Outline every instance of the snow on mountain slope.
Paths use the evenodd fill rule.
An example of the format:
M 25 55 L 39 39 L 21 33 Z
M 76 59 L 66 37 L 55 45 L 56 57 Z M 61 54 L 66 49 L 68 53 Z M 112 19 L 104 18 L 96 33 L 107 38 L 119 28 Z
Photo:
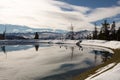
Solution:
M 16 25 L 6 24 L 0 24 L 0 33 L 3 33 L 5 30 L 5 26 L 6 28 L 6 32 L 9 33 L 22 33 L 35 32 L 52 32 L 61 33 L 65 33 L 68 31 L 59 29 L 43 28 L 31 28 L 27 26 Z

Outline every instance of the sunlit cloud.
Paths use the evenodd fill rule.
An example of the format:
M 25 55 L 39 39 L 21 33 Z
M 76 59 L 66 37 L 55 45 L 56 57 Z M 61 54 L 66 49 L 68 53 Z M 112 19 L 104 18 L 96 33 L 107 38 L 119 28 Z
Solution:
M 82 6 L 78 6 L 66 3 L 59 0 L 55 1 L 57 0 L 0 0 L 0 23 L 3 24 L 11 24 L 20 25 L 24 25 L 35 28 L 47 28 L 60 29 L 64 29 L 68 30 L 71 24 L 71 23 L 75 26 L 75 30 L 81 30 L 86 29 L 90 30 L 94 28 L 94 25 L 90 22 L 95 22 L 99 20 L 101 20 L 107 18 L 116 16 L 120 14 L 120 6 L 113 6 L 104 8 L 100 8 L 92 9 L 88 7 Z
M 98 8 L 94 9 L 91 13 L 86 16 L 88 16 L 88 20 L 90 21 L 94 21 L 92 22 L 99 20 L 105 19 L 106 18 L 110 18 L 116 16 L 120 14 L 120 7 L 118 6 L 112 6 L 114 7 L 102 8 Z

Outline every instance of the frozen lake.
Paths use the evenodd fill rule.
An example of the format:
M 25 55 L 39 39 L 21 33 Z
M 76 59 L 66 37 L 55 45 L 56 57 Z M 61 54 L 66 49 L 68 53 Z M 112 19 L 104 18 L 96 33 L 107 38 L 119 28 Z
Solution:
M 65 44 L 58 44 L 60 45 L 54 44 L 45 44 L 39 43 L 41 44 L 27 45 L 2 45 L 0 48 L 0 80 L 72 80 L 73 77 L 91 68 L 103 63 L 111 58 L 112 58 L 113 52 L 110 50 L 105 48 L 90 46 L 85 46 Z

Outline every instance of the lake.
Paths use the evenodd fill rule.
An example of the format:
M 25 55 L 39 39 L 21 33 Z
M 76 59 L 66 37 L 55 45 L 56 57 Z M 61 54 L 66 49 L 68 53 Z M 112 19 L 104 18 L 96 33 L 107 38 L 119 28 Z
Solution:
M 112 58 L 114 52 L 109 49 L 100 47 L 90 46 L 81 45 L 67 44 L 48 44 L 38 43 L 40 44 L 36 44 L 30 45 L 32 44 L 22 45 L 1 45 L 0 48 L 0 80 L 73 80 L 73 77 L 82 73 L 87 70 L 96 66 L 103 63 Z

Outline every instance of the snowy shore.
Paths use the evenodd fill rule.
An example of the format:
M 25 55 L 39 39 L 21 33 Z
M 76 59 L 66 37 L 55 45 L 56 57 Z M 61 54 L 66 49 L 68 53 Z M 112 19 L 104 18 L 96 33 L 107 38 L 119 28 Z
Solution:
M 87 78 L 84 80 L 120 80 L 120 63 L 116 64 L 117 63 L 110 63 L 112 64 L 108 64 L 108 65 L 97 70 L 96 73 L 91 75 Z M 86 40 L 82 41 L 81 45 L 88 45 L 99 46 L 106 47 L 114 49 L 120 49 L 120 42 L 118 41 L 109 41 L 95 40 Z M 110 70 L 107 70 L 108 69 Z
M 115 63 L 112 63 L 108 65 L 99 69 L 98 71 L 96 71 L 97 73 L 96 73 L 90 76 L 91 76 L 84 80 L 120 80 L 120 63 L 115 66 Z M 110 69 L 110 70 L 106 71 L 107 69 Z M 110 68 L 111 68 L 111 69 Z M 101 74 L 100 73 L 101 73 Z M 100 75 L 99 75 L 100 74 Z
M 97 40 L 83 40 L 81 44 L 80 42 L 81 45 L 91 45 L 96 46 L 107 47 L 113 49 L 120 49 L 120 41 L 111 41 Z

